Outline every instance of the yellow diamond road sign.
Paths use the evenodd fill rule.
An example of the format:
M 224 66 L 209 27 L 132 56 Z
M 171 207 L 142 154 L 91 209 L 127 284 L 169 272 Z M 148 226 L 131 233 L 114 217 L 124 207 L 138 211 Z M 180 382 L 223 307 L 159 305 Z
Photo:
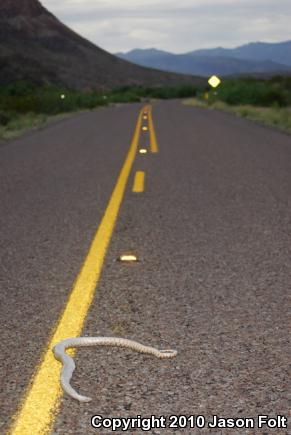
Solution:
M 210 79 L 208 81 L 209 85 L 213 87 L 214 88 L 216 88 L 221 82 L 221 81 L 218 77 L 214 75 L 215 76 L 210 77 Z

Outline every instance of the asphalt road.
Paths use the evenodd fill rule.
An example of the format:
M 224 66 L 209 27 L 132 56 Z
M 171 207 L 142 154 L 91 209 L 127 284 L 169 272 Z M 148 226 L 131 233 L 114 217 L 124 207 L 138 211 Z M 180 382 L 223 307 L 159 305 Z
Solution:
M 47 427 L 54 434 L 112 434 L 112 429 L 92 429 L 90 423 L 92 415 L 115 418 L 181 415 L 205 415 L 205 428 L 178 428 L 151 429 L 148 433 L 223 434 L 290 434 L 290 354 L 291 226 L 291 137 L 228 114 L 184 106 L 179 102 L 154 103 L 153 117 L 159 153 L 153 153 L 153 134 L 141 130 L 137 120 L 142 105 L 131 105 L 100 110 L 69 119 L 0 146 L 0 287 L 0 319 L 1 323 L 0 356 L 0 433 L 34 435 L 47 432 L 37 429 L 36 421 L 42 419 L 54 392 L 40 389 L 40 395 L 25 408 L 29 395 L 38 379 L 32 377 L 42 366 L 51 338 L 56 330 L 82 267 L 89 257 L 91 269 L 102 267 L 101 275 L 90 279 L 99 281 L 92 302 L 83 316 L 75 307 L 70 323 L 79 322 L 84 336 L 124 336 L 155 347 L 178 349 L 176 359 L 163 361 L 127 350 L 102 348 L 79 349 L 75 358 L 77 368 L 71 384 L 80 392 L 93 398 L 92 402 L 81 404 L 64 395 L 56 402 Z M 109 223 L 105 228 L 111 238 L 104 262 L 97 258 L 90 246 L 104 219 L 104 214 L 131 145 L 149 150 L 146 154 L 137 153 L 125 185 L 125 191 L 112 236 Z M 258 415 L 289 416 L 289 427 L 208 428 L 213 415 L 228 418 L 253 418 L 256 424 Z M 135 194 L 132 190 L 136 171 L 144 171 L 144 191 Z M 129 266 L 116 261 L 120 254 L 136 253 L 140 261 Z M 87 298 L 86 279 L 77 293 L 80 303 Z M 143 433 L 140 428 L 126 433 Z M 105 219 L 113 219 L 111 211 Z

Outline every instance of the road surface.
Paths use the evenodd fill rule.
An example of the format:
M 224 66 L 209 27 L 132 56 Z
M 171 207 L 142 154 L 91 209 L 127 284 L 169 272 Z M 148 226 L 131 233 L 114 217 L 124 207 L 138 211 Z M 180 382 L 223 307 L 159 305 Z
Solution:
M 194 416 L 183 429 L 183 419 L 164 428 L 151 428 L 149 434 L 183 433 L 188 434 L 291 434 L 289 393 L 290 389 L 291 189 L 291 137 L 225 113 L 183 106 L 180 101 L 156 102 L 152 109 L 136 104 L 84 113 L 2 145 L 0 149 L 0 254 L 1 384 L 0 395 L 1 411 L 0 432 L 25 435 L 113 433 L 111 428 L 91 428 L 91 417 L 98 414 L 106 418 L 125 418 L 175 415 L 202 416 L 195 424 L 206 427 L 194 427 Z M 176 359 L 163 361 L 127 350 L 102 348 L 81 349 L 75 354 L 76 370 L 71 384 L 80 392 L 92 398 L 92 402 L 81 404 L 61 393 L 59 382 L 60 364 L 53 358 L 51 349 L 54 342 L 74 336 L 120 336 L 160 348 L 175 348 L 178 352 Z M 246 427 L 210 428 L 214 416 L 238 419 Z M 257 423 L 258 415 L 266 415 L 276 419 L 276 427 L 270 428 L 265 422 L 259 430 Z M 139 261 L 130 265 L 116 261 L 121 254 L 135 254 Z M 277 419 L 277 415 L 289 417 L 289 428 Z M 127 433 L 143 433 L 140 429 L 129 429 Z

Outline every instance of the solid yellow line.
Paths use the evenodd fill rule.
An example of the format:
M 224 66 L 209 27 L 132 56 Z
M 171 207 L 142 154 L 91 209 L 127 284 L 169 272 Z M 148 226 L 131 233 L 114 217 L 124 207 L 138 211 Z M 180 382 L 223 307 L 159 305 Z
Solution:
M 68 302 L 45 352 L 42 360 L 36 371 L 19 413 L 14 418 L 15 423 L 8 433 L 15 435 L 42 435 L 50 432 L 58 410 L 62 392 L 60 386 L 60 374 L 61 364 L 55 360 L 52 351 L 53 346 L 63 339 L 80 336 L 87 313 L 94 296 L 96 285 L 99 279 L 107 249 L 112 235 L 129 176 L 135 157 L 140 135 L 142 114 L 142 110 L 139 115 L 133 139 L 127 156 L 106 210 L 83 265 L 72 290 Z
M 144 190 L 144 184 L 145 176 L 145 172 L 139 171 L 137 171 L 135 175 L 134 183 L 133 185 L 132 192 L 137 193 L 142 193 Z
M 152 107 L 150 107 L 148 115 L 149 126 L 150 136 L 150 140 L 151 152 L 154 153 L 158 153 L 158 147 L 155 130 L 153 122 L 152 111 Z

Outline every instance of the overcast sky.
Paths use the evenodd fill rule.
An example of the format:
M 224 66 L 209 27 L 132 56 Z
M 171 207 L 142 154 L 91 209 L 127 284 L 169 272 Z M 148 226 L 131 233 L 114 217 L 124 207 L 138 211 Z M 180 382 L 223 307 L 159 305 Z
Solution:
M 66 24 L 82 35 L 110 52 L 126 51 L 136 48 L 149 48 L 153 47 L 177 53 L 187 52 L 195 49 L 221 46 L 226 47 L 234 47 L 249 42 L 258 41 L 277 42 L 291 39 L 290 21 L 291 17 L 291 0 L 41 0 L 42 4 Z

